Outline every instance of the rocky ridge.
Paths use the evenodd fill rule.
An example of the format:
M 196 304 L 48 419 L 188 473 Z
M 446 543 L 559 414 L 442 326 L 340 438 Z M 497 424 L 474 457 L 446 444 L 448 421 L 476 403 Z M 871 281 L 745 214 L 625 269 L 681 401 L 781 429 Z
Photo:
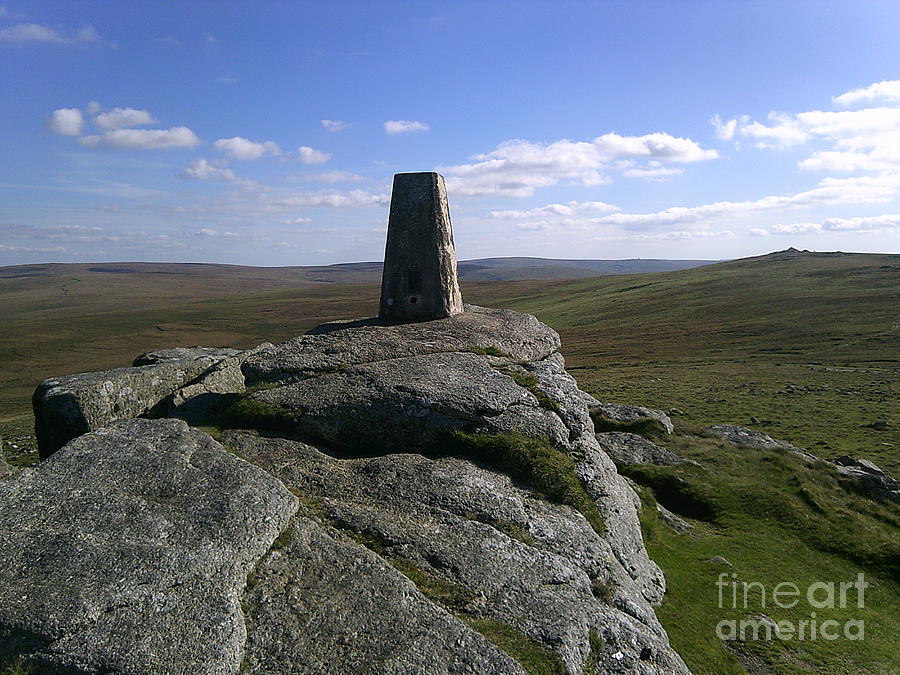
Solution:
M 637 514 L 641 502 L 598 442 L 591 414 L 618 426 L 649 420 L 671 432 L 671 421 L 658 411 L 606 405 L 582 393 L 565 369 L 557 333 L 530 315 L 471 306 L 447 320 L 388 326 L 374 320 L 325 325 L 305 336 L 239 353 L 195 349 L 149 353 L 130 369 L 58 378 L 42 384 L 34 398 L 43 463 L 0 481 L 0 657 L 17 657 L 55 672 L 463 673 L 563 672 L 687 673 L 651 608 L 663 598 L 666 581 L 643 547 Z

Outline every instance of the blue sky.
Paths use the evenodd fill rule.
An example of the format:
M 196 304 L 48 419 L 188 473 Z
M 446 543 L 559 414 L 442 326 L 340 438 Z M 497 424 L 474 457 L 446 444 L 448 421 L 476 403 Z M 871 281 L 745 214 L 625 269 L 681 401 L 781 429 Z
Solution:
M 734 258 L 794 247 L 820 250 L 900 252 L 900 2 L 489 2 L 217 2 L 0 0 L 0 264 L 139 260 L 301 265 L 382 259 L 392 174 L 403 171 L 439 170 L 447 179 L 459 258 L 519 255 L 574 258 Z

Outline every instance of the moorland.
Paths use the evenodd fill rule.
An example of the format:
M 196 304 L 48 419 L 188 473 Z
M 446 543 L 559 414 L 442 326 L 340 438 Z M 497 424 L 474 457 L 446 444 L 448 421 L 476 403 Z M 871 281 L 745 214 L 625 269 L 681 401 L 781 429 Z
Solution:
M 658 441 L 697 465 L 619 467 L 642 487 L 644 533 L 648 549 L 667 574 L 670 592 L 658 612 L 675 646 L 695 673 L 895 672 L 900 664 L 895 638 L 900 624 L 900 507 L 867 499 L 839 480 L 827 463 L 806 464 L 787 452 L 740 449 L 710 437 L 703 429 L 718 422 L 744 425 L 800 446 L 823 458 L 847 454 L 872 460 L 896 476 L 900 473 L 900 314 L 900 255 L 799 252 L 792 249 L 764 256 L 677 270 L 596 277 L 572 272 L 562 280 L 560 265 L 532 265 L 532 280 L 494 265 L 462 281 L 466 302 L 533 313 L 560 333 L 568 368 L 584 390 L 604 401 L 645 405 L 670 412 L 677 432 Z M 0 268 L 0 431 L 5 455 L 14 464 L 34 461 L 30 396 L 37 383 L 48 376 L 128 365 L 137 354 L 154 348 L 195 345 L 249 347 L 264 341 L 278 342 L 330 320 L 371 315 L 378 302 L 377 268 L 243 268 L 221 265 L 126 263 L 86 265 L 36 265 Z M 809 617 L 809 605 L 788 609 L 719 607 L 716 580 L 723 571 L 770 588 L 786 580 L 803 587 L 818 581 L 848 581 L 862 571 L 870 585 L 865 606 L 818 610 L 818 621 L 865 619 L 865 640 L 748 641 L 723 644 L 714 631 L 719 621 L 748 613 L 798 621 Z M 655 501 L 689 520 L 694 534 L 677 534 L 656 518 Z M 707 562 L 719 555 L 728 565 Z

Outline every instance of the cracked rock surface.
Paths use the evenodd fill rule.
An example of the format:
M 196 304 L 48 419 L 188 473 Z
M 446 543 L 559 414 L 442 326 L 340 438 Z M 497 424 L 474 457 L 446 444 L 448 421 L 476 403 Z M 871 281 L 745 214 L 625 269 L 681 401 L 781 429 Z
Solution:
M 41 672 L 88 673 L 235 673 L 240 665 L 246 633 L 239 600 L 249 569 L 268 549 L 295 511 L 297 499 L 270 474 L 231 455 L 208 436 L 176 420 L 126 420 L 80 437 L 47 461 L 0 482 L 0 656 L 22 655 Z

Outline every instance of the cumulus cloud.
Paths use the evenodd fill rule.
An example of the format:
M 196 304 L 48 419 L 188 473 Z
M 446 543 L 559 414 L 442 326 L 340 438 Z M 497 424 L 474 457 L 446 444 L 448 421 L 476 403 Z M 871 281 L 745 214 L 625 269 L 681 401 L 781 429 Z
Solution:
M 98 113 L 102 110 L 102 106 L 99 102 L 95 101 L 91 101 L 85 106 L 85 111 L 89 114 L 94 115 Z
M 841 106 L 848 106 L 861 101 L 867 101 L 882 100 L 891 102 L 900 101 L 900 80 L 891 80 L 887 81 L 881 81 L 862 88 L 855 89 L 833 98 L 834 103 Z
M 198 180 L 236 180 L 236 176 L 233 171 L 227 168 L 223 165 L 218 165 L 210 162 L 206 159 L 200 158 L 192 161 L 188 166 L 181 174 L 183 177 Z
M 336 132 L 341 131 L 348 128 L 351 125 L 347 122 L 338 120 L 322 119 L 321 124 L 326 131 L 331 132 Z
M 268 155 L 277 155 L 281 152 L 279 146 L 271 141 L 257 142 L 241 137 L 234 137 L 225 139 L 218 139 L 213 144 L 214 148 L 222 152 L 235 159 L 247 161 L 248 160 L 256 160 Z
M 19 24 L 0 30 L 0 42 L 4 42 L 22 45 L 32 43 L 69 44 L 83 42 L 94 42 L 100 40 L 96 30 L 89 26 L 84 27 L 71 35 L 66 35 L 46 26 L 35 24 Z
M 298 158 L 303 164 L 314 165 L 325 163 L 331 159 L 332 155 L 328 153 L 320 151 L 308 146 L 300 146 L 297 150 Z
M 619 210 L 617 206 L 597 201 L 585 202 L 571 201 L 566 204 L 552 204 L 527 210 L 513 210 L 491 211 L 488 217 L 496 219 L 525 219 L 556 216 L 567 217 L 577 214 L 592 213 L 606 213 Z
M 718 156 L 715 150 L 704 149 L 690 139 L 675 137 L 665 133 L 653 133 L 640 136 L 621 136 L 615 133 L 609 133 L 588 141 L 561 140 L 547 145 L 523 140 L 513 140 L 500 144 L 494 151 L 473 156 L 473 163 L 438 167 L 447 178 L 448 190 L 463 195 L 499 195 L 513 197 L 527 197 L 532 195 L 535 189 L 555 185 L 562 181 L 569 181 L 587 186 L 595 186 L 611 181 L 604 171 L 631 165 L 620 163 L 624 160 L 643 160 L 659 163 L 647 169 L 632 169 L 639 171 L 649 171 L 663 167 L 663 163 L 689 163 L 713 159 Z
M 762 237 L 769 234 L 780 235 L 817 234 L 832 232 L 851 232 L 874 233 L 900 233 L 900 215 L 894 214 L 854 217 L 852 218 L 827 218 L 820 222 L 803 222 L 772 225 L 768 230 L 752 230 L 751 233 Z
M 111 130 L 136 126 L 145 126 L 159 123 L 148 111 L 129 108 L 117 108 L 110 111 L 97 115 L 94 119 L 94 124 L 101 129 L 106 130 Z
M 202 142 L 191 129 L 182 126 L 165 129 L 144 130 L 138 129 L 116 129 L 100 135 L 81 136 L 78 141 L 81 145 L 91 148 L 107 148 L 125 150 L 145 150 L 187 148 L 195 147 Z
M 723 122 L 716 116 L 712 121 L 721 137 L 745 137 L 753 139 L 758 148 L 785 148 L 805 144 L 812 145 L 811 154 L 799 162 L 799 168 L 816 171 L 858 172 L 900 171 L 900 105 L 900 80 L 884 81 L 834 97 L 835 104 L 846 106 L 856 102 L 880 101 L 887 105 L 851 110 L 830 111 L 812 110 L 794 114 L 770 113 L 766 124 L 743 117 Z
M 623 176 L 631 178 L 639 178 L 649 180 L 664 180 L 670 176 L 677 175 L 683 173 L 683 169 L 677 168 L 656 167 L 654 168 L 637 168 L 625 170 Z
M 710 124 L 712 124 L 714 128 L 716 137 L 723 141 L 731 140 L 734 136 L 738 121 L 737 119 L 732 119 L 724 122 L 718 114 L 715 114 L 710 120 Z
M 61 135 L 65 135 L 76 136 L 80 134 L 83 124 L 83 117 L 81 111 L 76 108 L 63 108 L 54 110 L 47 122 L 48 129 L 52 132 Z
M 405 133 L 423 131 L 429 130 L 429 125 L 419 121 L 397 120 L 392 120 L 384 122 L 385 132 L 390 135 L 395 135 Z
M 209 237 L 214 238 L 237 238 L 241 235 L 237 233 L 229 231 L 222 231 L 212 228 L 206 227 L 208 228 L 202 228 L 195 233 L 195 236 Z

